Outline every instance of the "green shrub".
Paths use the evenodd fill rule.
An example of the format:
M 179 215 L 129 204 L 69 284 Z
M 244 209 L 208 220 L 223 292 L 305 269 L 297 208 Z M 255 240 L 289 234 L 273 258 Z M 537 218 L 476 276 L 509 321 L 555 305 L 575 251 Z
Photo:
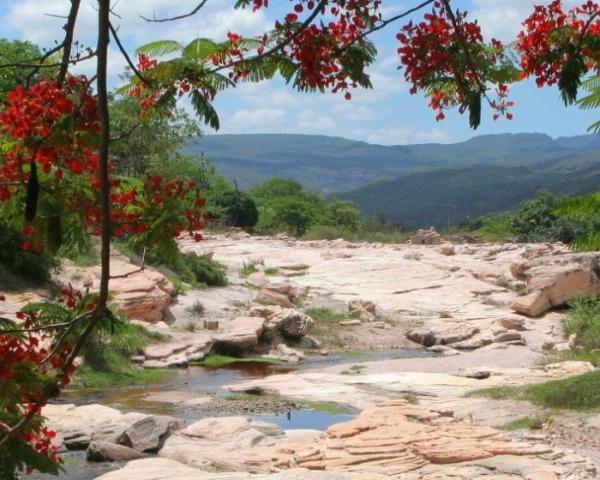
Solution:
M 228 191 L 216 198 L 215 203 L 220 212 L 220 216 L 224 221 L 226 225 L 235 227 L 246 228 L 252 228 L 258 223 L 258 210 L 255 202 L 250 196 L 242 192 L 236 191 Z
M 204 256 L 189 255 L 185 255 L 183 260 L 191 272 L 196 283 L 212 286 L 226 286 L 228 283 L 226 275 L 226 267 L 223 265 Z
M 82 351 L 84 362 L 83 366 L 78 369 L 75 375 L 75 384 L 87 387 L 97 387 L 113 385 L 126 385 L 143 384 L 155 381 L 167 375 L 166 371 L 152 370 L 145 370 L 132 364 L 130 357 L 143 353 L 144 348 L 150 343 L 166 341 L 166 336 L 151 332 L 140 326 L 122 320 L 115 323 L 113 334 L 106 331 L 99 330 L 87 341 Z
M 0 221 L 0 284 L 4 288 L 9 288 L 14 286 L 11 276 L 37 285 L 46 284 L 50 279 L 52 270 L 58 266 L 57 260 L 52 256 L 42 253 L 37 253 L 31 250 L 25 251 L 22 248 L 24 239 L 20 232 Z
M 580 349 L 580 354 L 586 355 L 590 354 L 595 357 L 595 362 L 598 366 L 600 358 L 600 301 L 594 298 L 588 297 L 580 297 L 569 302 L 570 311 L 564 325 L 564 332 L 567 337 L 573 334 L 577 334 L 577 344 Z

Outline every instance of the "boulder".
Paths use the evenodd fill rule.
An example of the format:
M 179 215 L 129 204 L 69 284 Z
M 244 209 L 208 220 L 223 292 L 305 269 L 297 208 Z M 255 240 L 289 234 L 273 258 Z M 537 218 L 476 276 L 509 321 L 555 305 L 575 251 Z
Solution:
M 216 350 L 237 351 L 251 350 L 257 346 L 265 324 L 265 319 L 260 317 L 236 317 L 231 321 L 229 330 L 215 337 L 214 342 L 214 347 Z
M 278 305 L 284 308 L 292 308 L 295 306 L 288 297 L 287 295 L 277 292 L 269 290 L 264 289 L 259 291 L 253 302 L 264 305 Z
M 278 305 L 252 305 L 248 311 L 249 316 L 257 317 L 261 317 L 267 319 L 274 315 L 282 310 L 282 307 Z
M 525 341 L 521 333 L 515 332 L 508 332 L 504 333 L 500 333 L 494 337 L 494 342 L 498 343 L 511 342 L 519 342 L 525 345 Z
M 161 449 L 168 437 L 174 432 L 181 429 L 185 426 L 183 421 L 169 416 L 148 416 L 136 422 L 125 430 L 117 442 L 140 452 L 156 452 Z
M 521 262 L 511 265 L 511 272 L 515 277 L 527 283 L 529 294 L 516 299 L 511 308 L 517 312 L 532 317 L 536 317 L 541 315 L 551 308 L 559 306 L 576 297 L 582 295 L 600 297 L 600 279 L 598 275 L 599 268 L 597 255 L 585 254 L 569 254 L 554 257 L 537 259 L 529 263 Z
M 450 256 L 456 255 L 456 251 L 454 245 L 450 244 L 444 244 L 437 250 L 441 255 Z
M 506 317 L 508 318 L 503 318 L 498 321 L 505 329 L 510 330 L 525 331 L 526 329 L 524 325 L 524 318 L 510 318 Z
M 262 288 L 268 281 L 266 274 L 263 272 L 254 272 L 250 274 L 246 279 L 246 283 L 250 286 L 257 288 Z
M 321 347 L 321 342 L 317 339 L 311 336 L 307 335 L 306 335 L 300 340 L 300 344 L 303 348 L 311 350 L 319 350 Z
M 312 318 L 300 310 L 296 309 L 284 309 L 269 318 L 265 323 L 265 331 L 271 333 L 280 332 L 286 339 L 297 340 L 306 335 L 309 329 L 314 323 Z
M 357 319 L 352 319 L 354 320 L 344 320 L 339 322 L 339 326 L 350 327 L 363 325 L 361 321 Z
M 231 439 L 250 428 L 250 421 L 246 418 L 233 416 L 231 417 L 214 417 L 204 418 L 192 424 L 181 431 L 182 435 L 195 438 L 213 441 L 226 441 Z
M 429 347 L 436 345 L 446 345 L 458 343 L 469 339 L 479 332 L 479 328 L 462 324 L 452 324 L 448 325 L 443 325 L 433 328 L 424 327 L 410 330 L 406 333 L 407 338 L 416 343 Z
M 419 229 L 416 234 L 410 238 L 409 243 L 413 245 L 441 245 L 442 241 L 441 237 L 434 227 L 430 227 L 429 229 Z
M 275 348 L 270 350 L 266 357 L 275 358 L 281 361 L 288 363 L 298 363 L 304 359 L 304 353 L 287 346 L 283 343 L 279 343 Z
M 142 453 L 126 446 L 106 441 L 99 440 L 97 441 L 93 441 L 88 447 L 86 455 L 87 460 L 92 462 L 115 461 L 130 461 L 144 457 Z

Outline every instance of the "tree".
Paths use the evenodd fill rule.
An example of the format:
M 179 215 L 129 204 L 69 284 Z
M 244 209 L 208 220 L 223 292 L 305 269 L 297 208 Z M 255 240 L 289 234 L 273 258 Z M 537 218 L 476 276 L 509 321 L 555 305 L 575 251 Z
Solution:
M 98 37 L 94 51 L 78 52 L 73 39 L 81 0 L 71 0 L 64 27 L 64 39 L 39 57 L 12 63 L 3 59 L 0 69 L 33 68 L 34 72 L 8 94 L 0 118 L 4 136 L 0 174 L 0 199 L 4 218 L 22 228 L 24 250 L 52 250 L 61 244 L 65 230 L 96 233 L 101 239 L 101 276 L 99 292 L 91 296 L 64 287 L 58 303 L 26 306 L 20 314 L 20 322 L 0 321 L 0 471 L 9 479 L 21 468 L 53 473 L 58 471 L 50 444 L 52 433 L 45 428 L 39 411 L 51 393 L 73 373 L 73 361 L 94 330 L 110 322 L 113 315 L 108 307 L 111 238 L 125 235 L 174 248 L 174 238 L 186 228 L 199 241 L 204 201 L 197 194 L 196 183 L 150 175 L 146 180 L 116 178 L 110 173 L 111 127 L 107 82 L 108 46 L 111 37 L 133 71 L 127 92 L 137 100 L 142 118 L 149 109 L 172 115 L 177 99 L 188 94 L 196 113 L 208 126 L 219 128 L 219 119 L 212 102 L 219 93 L 241 82 L 268 80 L 278 73 L 298 91 L 330 91 L 351 99 L 354 87 L 372 88 L 366 68 L 375 61 L 376 50 L 369 36 L 427 7 L 432 7 L 420 22 L 405 24 L 397 34 L 401 67 L 414 92 L 425 91 L 438 120 L 443 119 L 445 109 L 455 107 L 468 114 L 471 127 L 478 127 L 484 102 L 494 111 L 494 118 L 512 118 L 507 84 L 532 76 L 540 86 L 556 84 L 566 103 L 574 103 L 584 76 L 599 69 L 600 6 L 590 1 L 565 13 L 559 0 L 533 10 L 515 44 L 517 64 L 501 42 L 483 39 L 480 27 L 463 12 L 453 10 L 450 0 L 429 0 L 390 17 L 383 17 L 382 0 L 294 0 L 288 13 L 275 24 L 272 31 L 247 39 L 231 31 L 222 42 L 199 38 L 183 44 L 173 41 L 157 41 L 140 48 L 137 66 L 123 47 L 111 15 L 111 0 L 97 0 Z M 301 231 L 310 220 L 309 197 L 284 197 L 275 217 Z M 69 67 L 85 58 L 96 58 L 95 91 L 89 79 L 67 75 Z M 269 9 L 267 0 L 235 0 L 235 8 Z M 173 21 L 200 13 L 209 0 L 201 0 L 191 12 L 149 22 Z
M 329 225 L 342 227 L 352 232 L 358 231 L 363 221 L 362 213 L 359 207 L 351 201 L 335 199 L 328 203 L 325 209 L 323 223 Z
M 216 206 L 220 208 L 222 215 L 227 225 L 242 228 L 252 228 L 258 223 L 258 210 L 255 201 L 246 193 L 237 191 L 226 191 L 216 198 L 215 202 Z
M 32 59 L 37 59 L 41 57 L 41 51 L 37 46 L 29 42 L 14 40 L 9 40 L 2 38 L 0 41 L 0 61 L 4 64 L 15 65 L 11 68 L 4 68 L 0 69 L 0 99 L 4 99 L 7 93 L 15 88 L 16 86 L 25 84 L 29 77 L 35 76 L 36 71 L 35 67 L 27 67 L 18 65 L 26 64 Z

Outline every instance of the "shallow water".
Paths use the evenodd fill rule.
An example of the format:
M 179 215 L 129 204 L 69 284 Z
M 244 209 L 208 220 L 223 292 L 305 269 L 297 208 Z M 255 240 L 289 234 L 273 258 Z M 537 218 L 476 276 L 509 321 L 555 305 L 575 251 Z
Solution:
M 230 393 L 222 388 L 224 385 L 240 383 L 246 380 L 312 368 L 322 368 L 337 365 L 398 358 L 423 357 L 432 356 L 429 352 L 414 349 L 376 352 L 358 355 L 338 355 L 309 357 L 301 364 L 293 366 L 282 366 L 259 363 L 238 363 L 219 368 L 193 367 L 183 370 L 178 370 L 173 377 L 147 386 L 117 387 L 101 390 L 87 389 L 65 392 L 56 401 L 62 403 L 74 403 L 80 405 L 98 403 L 116 408 L 123 411 L 135 411 L 152 414 L 171 415 L 185 420 L 188 425 L 206 416 L 219 416 L 218 412 L 206 412 L 197 407 L 161 402 L 151 402 L 143 399 L 149 393 L 164 391 L 189 391 L 192 397 L 207 394 L 223 396 Z M 333 424 L 349 420 L 354 416 L 347 413 L 329 413 L 303 409 L 277 414 L 245 415 L 251 419 L 274 423 L 285 429 L 309 429 L 324 430 Z M 69 452 L 64 455 L 65 460 L 64 471 L 59 477 L 36 474 L 26 477 L 31 480 L 54 479 L 65 480 L 92 480 L 103 474 L 123 466 L 118 462 L 88 463 L 85 459 L 85 452 Z

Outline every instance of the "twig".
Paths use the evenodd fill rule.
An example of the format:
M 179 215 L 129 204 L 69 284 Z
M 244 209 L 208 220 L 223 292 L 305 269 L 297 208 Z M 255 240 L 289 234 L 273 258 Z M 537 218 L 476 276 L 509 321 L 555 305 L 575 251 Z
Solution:
M 117 32 L 112 23 L 109 23 L 109 28 L 112 35 L 121 53 L 124 57 L 127 63 L 134 73 L 144 84 L 149 86 L 150 82 L 145 78 L 137 68 L 131 59 L 121 42 L 119 36 L 118 38 Z
M 193 10 L 186 14 L 179 15 L 174 17 L 160 19 L 154 18 L 152 19 L 139 15 L 142 19 L 148 22 L 157 23 L 170 22 L 179 20 L 190 17 L 194 15 L 200 11 L 205 5 L 209 0 L 202 0 Z

